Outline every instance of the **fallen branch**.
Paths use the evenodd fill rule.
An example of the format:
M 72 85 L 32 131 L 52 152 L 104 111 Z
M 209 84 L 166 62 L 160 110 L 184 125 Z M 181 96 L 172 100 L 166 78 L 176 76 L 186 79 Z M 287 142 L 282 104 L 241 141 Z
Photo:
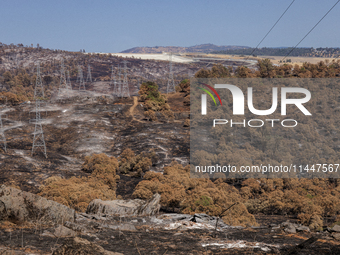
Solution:
M 219 220 L 225 212 L 232 208 L 233 206 L 239 203 L 240 202 L 236 202 L 227 208 L 223 210 L 222 211 L 217 217 L 216 220 L 215 228 L 214 237 L 216 237 L 217 229 L 218 222 Z
M 306 248 L 319 239 L 314 236 L 306 240 L 294 247 L 290 249 L 285 253 L 283 254 L 285 255 L 289 255 L 298 254 L 299 250 Z

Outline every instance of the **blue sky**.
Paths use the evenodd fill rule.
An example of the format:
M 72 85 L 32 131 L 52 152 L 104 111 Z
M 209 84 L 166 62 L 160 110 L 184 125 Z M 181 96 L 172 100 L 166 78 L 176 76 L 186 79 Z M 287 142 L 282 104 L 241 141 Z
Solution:
M 29 45 L 38 43 L 45 48 L 78 51 L 83 48 L 88 52 L 118 52 L 137 46 L 191 46 L 206 43 L 212 43 L 218 45 L 241 45 L 255 47 L 288 6 L 292 0 L 175 0 L 95 0 L 68 0 L 0 0 L 0 42 Z M 271 33 L 259 47 L 294 46 L 336 2 L 336 0 L 296 0 L 288 11 Z M 332 11 L 306 39 L 302 42 L 301 47 L 340 47 L 340 2 Z

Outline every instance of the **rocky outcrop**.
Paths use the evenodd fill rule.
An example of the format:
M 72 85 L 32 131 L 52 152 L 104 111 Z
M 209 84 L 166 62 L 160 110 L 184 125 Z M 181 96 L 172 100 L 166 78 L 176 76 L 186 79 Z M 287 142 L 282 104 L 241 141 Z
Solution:
M 113 252 L 105 250 L 104 249 L 104 248 L 89 241 L 88 240 L 77 237 L 73 238 L 72 238 L 65 241 L 64 244 L 53 252 L 52 255 L 59 255 L 78 254 L 82 254 L 101 255 L 124 255 L 121 253 Z
M 331 227 L 331 232 L 340 232 L 340 225 L 334 225 L 332 229 Z
M 55 229 L 54 234 L 57 237 L 74 237 L 76 236 L 76 232 L 74 231 L 73 230 L 61 225 L 60 225 Z
M 28 192 L 22 191 L 12 187 L 8 187 L 3 184 L 0 188 L 0 218 L 13 220 L 20 221 L 33 221 L 37 220 L 45 222 L 50 222 L 62 224 L 64 222 L 69 221 L 73 222 L 74 220 L 75 211 L 72 209 L 58 203 Z
M 299 224 L 292 223 L 288 221 L 281 223 L 281 227 L 283 227 L 283 229 L 286 233 L 290 234 L 294 234 L 298 232 L 310 232 L 310 228 L 306 226 Z
M 153 215 L 159 212 L 160 206 L 160 200 L 161 196 L 159 194 L 155 194 L 149 201 L 139 200 L 141 199 L 127 200 L 123 200 L 103 201 L 100 199 L 96 199 L 90 202 L 85 213 L 90 214 L 103 214 L 115 216 L 144 216 Z

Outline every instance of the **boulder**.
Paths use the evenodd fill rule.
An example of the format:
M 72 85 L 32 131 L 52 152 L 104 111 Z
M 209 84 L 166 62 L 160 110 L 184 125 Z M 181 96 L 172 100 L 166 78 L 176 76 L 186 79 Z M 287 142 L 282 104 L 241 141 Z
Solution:
M 285 232 L 290 234 L 294 234 L 296 233 L 296 229 L 295 224 L 290 223 L 286 225 L 284 229 Z
M 271 232 L 280 231 L 281 229 L 280 225 L 276 225 L 276 226 L 271 227 Z
M 332 229 L 330 230 L 333 232 L 340 232 L 340 225 L 334 225 Z
M 91 201 L 87 208 L 86 213 L 89 214 L 103 214 L 115 216 L 146 216 L 153 215 L 158 213 L 160 208 L 160 198 L 161 198 L 160 194 L 154 194 L 152 198 L 148 202 L 140 199 L 128 200 L 121 200 L 103 201 L 100 199 L 96 199 Z
M 54 223 L 61 224 L 66 221 L 74 222 L 75 211 L 68 207 L 34 194 L 20 190 L 15 188 L 2 185 L 0 188 L 0 209 L 1 213 L 0 218 L 7 218 L 11 220 L 22 221 L 33 221 L 37 220 L 45 222 L 49 221 Z
M 290 226 L 290 227 L 294 226 L 292 227 L 296 228 L 299 226 L 296 224 L 292 223 L 288 220 L 285 222 L 281 223 L 281 226 L 284 227 Z
M 296 231 L 301 232 L 310 232 L 310 228 L 306 226 L 300 226 L 296 228 Z
M 340 233 L 332 233 L 331 237 L 332 236 L 335 240 L 340 240 Z
M 76 236 L 76 232 L 68 228 L 61 225 L 60 225 L 55 229 L 54 234 L 57 237 L 72 237 Z
M 82 254 L 101 255 L 124 255 L 121 253 L 113 252 L 105 250 L 104 249 L 104 248 L 85 239 L 84 239 L 77 237 L 73 237 L 75 238 L 67 239 L 64 243 L 64 244 L 55 250 L 53 251 L 52 255 L 59 255 L 78 254 Z
M 121 224 L 117 225 L 109 225 L 108 227 L 112 229 L 123 231 L 137 231 L 137 230 L 133 224 Z

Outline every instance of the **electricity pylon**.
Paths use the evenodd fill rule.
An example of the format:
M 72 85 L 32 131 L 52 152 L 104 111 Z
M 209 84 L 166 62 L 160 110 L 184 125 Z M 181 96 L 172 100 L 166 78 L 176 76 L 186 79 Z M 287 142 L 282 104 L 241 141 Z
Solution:
M 112 92 L 113 96 L 115 96 L 117 84 L 116 77 L 114 73 L 114 69 L 112 64 L 111 73 L 110 88 L 110 92 L 111 90 L 111 86 L 112 88 Z
M 122 88 L 121 97 L 128 97 L 129 99 L 130 95 L 129 88 L 127 78 L 127 63 L 129 63 L 125 60 L 123 61 L 124 65 L 124 74 Z
M 114 92 L 115 96 L 120 97 L 121 97 L 121 84 L 122 86 L 121 78 L 121 69 L 119 65 L 118 66 L 118 82 L 117 80 L 115 81 L 116 83 L 114 86 Z
M 40 64 L 38 61 L 37 68 L 37 72 L 36 83 L 34 93 L 34 99 L 38 98 L 39 97 L 44 97 L 44 93 L 42 81 L 40 71 Z
M 85 84 L 83 76 L 83 72 L 81 66 L 78 66 L 78 71 L 77 82 L 79 82 L 79 91 L 86 91 Z
M 0 143 L 2 143 L 2 145 L 3 149 L 6 153 L 7 151 L 6 136 L 5 135 L 3 127 L 2 118 L 3 115 L 1 111 L 0 113 Z M 0 98 L 4 98 L 6 99 L 6 103 L 3 105 L 7 104 L 7 97 L 3 96 L 0 96 Z
M 66 89 L 68 88 L 65 72 L 64 64 L 64 60 L 62 57 L 61 62 L 60 80 L 59 91 L 59 96 L 61 92 L 61 89 Z
M 90 65 L 88 65 L 88 69 L 86 83 L 89 83 L 87 82 L 92 83 L 92 80 L 91 69 Z
M 67 88 L 68 90 L 72 90 L 72 85 L 70 79 L 70 74 L 68 70 L 66 71 L 67 75 Z
M 2 119 L 2 115 L 0 112 L 0 143 L 2 143 L 3 150 L 6 152 L 7 152 L 6 138 L 3 127 Z
M 36 113 L 36 118 L 32 120 L 35 124 L 34 136 L 33 140 L 32 151 L 32 157 L 35 151 L 40 149 L 46 158 L 47 158 L 46 148 L 42 126 L 42 121 L 40 111 L 41 113 L 41 100 L 44 96 L 43 84 L 42 84 L 40 72 L 40 65 L 38 62 L 37 69 L 37 76 L 35 88 L 34 93 L 34 97 L 36 105 L 35 111 Z
M 172 62 L 172 53 L 170 53 L 169 56 L 169 75 L 167 85 L 167 93 L 174 92 L 175 90 L 175 85 L 173 77 Z

